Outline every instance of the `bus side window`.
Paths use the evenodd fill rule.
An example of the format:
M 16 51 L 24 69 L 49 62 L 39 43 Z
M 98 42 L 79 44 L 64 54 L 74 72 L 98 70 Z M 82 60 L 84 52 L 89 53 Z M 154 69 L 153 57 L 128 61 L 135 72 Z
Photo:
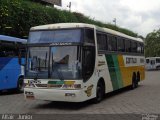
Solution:
M 137 51 L 138 53 L 142 53 L 142 48 L 140 43 L 138 43 L 137 47 Z
M 150 63 L 152 65 L 154 65 L 156 61 L 155 60 L 151 60 Z
M 107 46 L 106 48 L 107 44 L 107 36 L 103 34 L 97 33 L 97 38 L 98 50 L 103 51 L 107 50 Z
M 6 55 L 5 56 L 5 51 L 3 50 L 3 46 L 0 40 L 0 57 L 5 57 Z
M 112 36 L 109 36 L 108 39 L 108 50 L 111 51 L 117 51 L 117 38 Z
M 124 39 L 120 38 L 118 38 L 117 43 L 117 48 L 119 52 L 125 52 L 125 48 Z
M 144 44 L 141 43 L 140 45 L 141 47 L 141 53 L 144 54 Z
M 137 53 L 137 43 L 135 41 L 131 41 L 131 52 L 136 53 Z
M 85 29 L 84 32 L 85 30 L 84 36 L 85 36 L 84 38 L 84 42 L 88 43 L 92 43 L 95 44 L 94 34 L 94 30 L 92 29 Z
M 156 63 L 160 63 L 160 58 L 157 58 L 156 61 Z
M 146 63 L 149 64 L 150 60 L 148 59 L 146 59 Z
M 125 52 L 131 52 L 131 42 L 129 40 L 125 40 Z
M 18 56 L 18 48 L 16 48 L 16 44 L 13 42 L 5 42 L 7 41 L 3 42 L 5 41 L 1 42 L 0 55 L 2 57 L 13 57 Z

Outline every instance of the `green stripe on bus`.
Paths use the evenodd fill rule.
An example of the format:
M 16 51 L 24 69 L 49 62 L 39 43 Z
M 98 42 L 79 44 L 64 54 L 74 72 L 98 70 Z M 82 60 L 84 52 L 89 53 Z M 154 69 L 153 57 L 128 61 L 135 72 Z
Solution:
M 48 81 L 48 84 L 64 84 L 64 81 Z
M 122 87 L 123 87 L 122 79 L 120 70 L 119 66 L 118 59 L 117 55 L 106 55 L 106 58 L 108 65 L 110 76 L 113 88 L 113 90 L 116 90 Z
M 116 55 L 112 55 L 114 62 L 115 69 L 117 78 L 117 81 L 120 89 L 121 88 L 123 87 L 122 77 L 119 64 L 118 60 L 118 56 Z
M 107 55 L 106 58 L 108 65 L 110 76 L 113 88 L 113 90 L 115 90 L 119 88 L 118 86 L 117 77 L 116 73 L 113 59 L 112 55 Z

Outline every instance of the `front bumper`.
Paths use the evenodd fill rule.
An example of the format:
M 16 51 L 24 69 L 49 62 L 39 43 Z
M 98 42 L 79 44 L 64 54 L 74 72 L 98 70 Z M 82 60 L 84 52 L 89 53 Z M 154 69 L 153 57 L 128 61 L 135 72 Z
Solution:
M 54 89 L 47 89 L 31 88 L 24 88 L 24 95 L 26 99 L 36 99 L 41 100 L 56 101 L 72 102 L 81 102 L 85 101 L 89 99 L 89 96 L 88 98 L 85 92 L 86 91 L 82 89 L 78 90 L 70 90 Z

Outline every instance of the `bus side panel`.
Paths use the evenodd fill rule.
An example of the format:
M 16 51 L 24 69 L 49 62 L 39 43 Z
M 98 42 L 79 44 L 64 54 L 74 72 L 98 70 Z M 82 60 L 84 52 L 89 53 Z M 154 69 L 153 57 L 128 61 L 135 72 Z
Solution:
M 132 77 L 134 72 L 137 74 L 138 71 L 140 74 L 140 80 L 144 80 L 145 78 L 145 65 L 144 67 L 143 63 L 140 63 L 140 59 L 142 58 L 134 56 L 133 57 L 133 58 L 137 58 L 137 63 L 133 64 L 132 64 L 129 66 L 127 66 L 125 62 L 126 56 L 118 55 L 118 59 L 120 67 L 121 75 L 122 75 L 123 85 L 124 87 L 128 86 L 132 84 Z
M 118 58 L 119 63 L 120 67 L 120 70 L 122 75 L 123 85 L 124 87 L 128 86 L 132 84 L 132 77 L 133 71 L 131 67 L 129 68 L 125 67 L 125 65 L 124 60 L 122 55 L 119 55 Z
M 108 66 L 109 71 L 112 84 L 113 88 L 113 90 L 116 90 L 123 87 L 123 83 L 122 76 L 120 70 L 118 59 L 118 56 L 116 55 L 106 55 L 106 58 Z
M 7 63 L 8 65 L 11 60 L 11 58 L 2 58 L 4 57 L 0 58 L 0 90 L 2 90 L 6 88 L 8 84 L 7 83 L 7 77 L 6 74 L 7 76 L 7 71 L 5 67 L 6 67 Z
M 115 90 L 128 86 L 132 84 L 132 77 L 134 72 L 140 72 L 140 80 L 144 80 L 145 76 L 145 66 L 141 63 L 140 62 L 141 57 L 140 59 L 140 57 L 132 56 L 132 57 L 137 59 L 138 62 L 134 64 L 129 64 L 129 65 L 128 67 L 125 63 L 126 56 L 120 55 L 112 55 L 108 54 L 110 55 L 106 55 L 106 59 L 108 66 L 109 71 L 112 84 L 113 88 L 113 90 Z
M 0 86 L 0 90 L 7 89 L 16 88 L 17 86 L 17 81 L 19 76 L 21 72 L 20 65 L 18 63 L 18 58 L 0 58 L 1 63 L 0 61 L 1 66 L 0 73 L 1 78 L 0 81 L 1 81 L 0 84 L 1 82 Z

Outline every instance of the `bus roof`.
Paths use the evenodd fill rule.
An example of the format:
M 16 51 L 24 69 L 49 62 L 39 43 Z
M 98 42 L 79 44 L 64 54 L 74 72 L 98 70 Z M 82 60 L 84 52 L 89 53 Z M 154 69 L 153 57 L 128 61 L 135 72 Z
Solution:
M 22 39 L 14 37 L 4 35 L 0 35 L 0 41 L 3 41 L 1 40 L 5 41 L 16 42 L 27 43 L 27 40 L 26 39 Z
M 58 23 L 56 24 L 52 24 L 37 26 L 31 28 L 31 31 L 38 30 L 48 30 L 55 29 L 70 28 L 84 28 L 82 27 L 94 28 L 102 32 L 105 32 L 115 35 L 129 39 L 131 39 L 139 42 L 143 42 L 144 41 L 140 38 L 132 37 L 123 33 L 113 30 L 106 28 L 99 27 L 95 25 L 83 23 Z

